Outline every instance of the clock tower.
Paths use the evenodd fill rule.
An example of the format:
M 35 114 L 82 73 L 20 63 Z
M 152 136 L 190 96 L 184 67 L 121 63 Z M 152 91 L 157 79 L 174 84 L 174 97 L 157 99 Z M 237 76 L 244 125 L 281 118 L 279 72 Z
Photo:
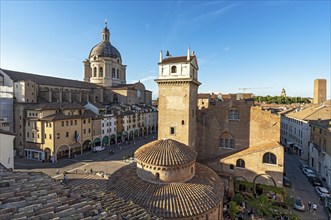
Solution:
M 158 132 L 158 138 L 160 139 L 167 138 L 176 140 L 189 146 L 194 150 L 196 150 L 196 123 L 197 101 L 197 94 L 200 83 L 198 80 L 198 66 L 197 59 L 194 53 L 190 54 L 190 49 L 188 49 L 187 56 L 183 56 L 173 57 L 167 52 L 166 56 L 163 60 L 162 50 L 160 53 L 159 70 L 159 76 L 157 80 L 154 80 L 158 83 L 159 91 L 159 98 L 158 109 L 159 113 L 158 124 L 159 125 Z

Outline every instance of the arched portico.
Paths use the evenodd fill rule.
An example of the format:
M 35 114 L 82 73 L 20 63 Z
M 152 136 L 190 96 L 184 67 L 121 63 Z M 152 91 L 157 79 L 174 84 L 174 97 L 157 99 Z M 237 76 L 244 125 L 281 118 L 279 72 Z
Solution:
M 95 138 L 93 141 L 93 146 L 101 146 L 101 138 Z
M 45 160 L 47 161 L 50 160 L 51 156 L 52 156 L 51 153 L 51 149 L 47 147 L 44 149 Z
M 123 137 L 126 142 L 128 139 L 128 132 L 126 131 L 123 132 Z
M 102 146 L 108 146 L 109 144 L 109 137 L 108 136 L 104 136 L 102 139 Z
M 57 159 L 69 157 L 69 146 L 67 145 L 61 145 L 61 146 L 57 148 L 56 153 Z
M 133 131 L 130 131 L 129 134 L 129 140 L 133 140 Z
M 85 151 L 91 151 L 91 144 L 92 146 L 91 140 L 85 140 L 82 145 L 82 150 Z
M 268 185 L 272 185 L 276 187 L 276 183 L 275 181 L 270 175 L 266 174 L 260 174 L 256 176 L 255 177 L 253 181 L 253 183 L 257 184 L 258 183 Z
M 113 133 L 110 137 L 110 144 L 115 144 L 116 142 L 116 135 L 114 134 Z
M 121 143 L 122 141 L 122 134 L 123 133 L 119 132 L 117 134 L 117 143 Z

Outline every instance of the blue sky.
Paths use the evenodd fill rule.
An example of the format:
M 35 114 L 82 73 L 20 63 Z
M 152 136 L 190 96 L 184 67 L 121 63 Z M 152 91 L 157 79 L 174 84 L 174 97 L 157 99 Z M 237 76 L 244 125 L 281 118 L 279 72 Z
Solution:
M 157 85 L 154 81 L 158 74 L 159 51 L 169 51 L 174 56 L 186 55 L 188 46 L 195 51 L 199 65 L 199 80 L 202 84 L 198 92 L 208 92 L 237 93 L 239 88 L 258 88 L 245 91 L 260 95 L 279 95 L 282 88 L 286 88 L 287 96 L 313 97 L 313 79 L 323 78 L 328 80 L 328 95 L 330 91 L 330 1 L 169 1 L 44 1 L 1 1 L 1 59 L 0 68 L 73 79 L 83 80 L 83 60 L 87 58 L 92 47 L 100 42 L 104 19 L 107 19 L 111 35 L 111 42 L 121 53 L 123 62 L 127 67 L 127 84 L 139 80 L 157 95 Z

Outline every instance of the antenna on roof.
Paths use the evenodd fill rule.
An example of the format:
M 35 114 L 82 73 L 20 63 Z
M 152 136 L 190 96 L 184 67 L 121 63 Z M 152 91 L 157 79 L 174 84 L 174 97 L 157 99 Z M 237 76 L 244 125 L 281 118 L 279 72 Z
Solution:
M 105 26 L 107 29 L 107 19 L 105 17 Z

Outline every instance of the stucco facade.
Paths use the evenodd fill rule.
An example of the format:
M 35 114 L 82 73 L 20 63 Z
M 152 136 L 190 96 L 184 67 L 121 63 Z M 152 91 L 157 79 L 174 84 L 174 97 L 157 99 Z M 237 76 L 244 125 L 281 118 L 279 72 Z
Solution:
M 14 169 L 14 147 L 13 145 L 15 136 L 12 132 L 6 131 L 0 129 L 0 164 L 4 165 L 6 168 L 10 169 Z
M 254 146 L 233 154 L 224 158 L 220 160 L 220 165 L 214 165 L 220 167 L 215 169 L 218 169 L 222 172 L 230 173 L 238 179 L 243 180 L 250 182 L 259 183 L 269 185 L 273 185 L 278 187 L 282 187 L 283 180 L 284 164 L 284 147 L 277 142 L 273 142 L 271 143 Z

